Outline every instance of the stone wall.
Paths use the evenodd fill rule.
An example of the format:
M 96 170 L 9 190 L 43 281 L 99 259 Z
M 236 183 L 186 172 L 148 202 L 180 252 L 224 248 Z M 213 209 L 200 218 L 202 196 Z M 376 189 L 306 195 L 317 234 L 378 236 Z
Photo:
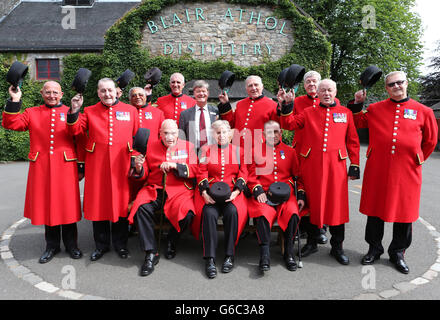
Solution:
M 290 21 L 276 17 L 271 8 L 262 6 L 254 7 L 242 5 L 230 4 L 223 2 L 216 2 L 212 3 L 182 3 L 164 9 L 149 21 L 145 21 L 145 26 L 143 33 L 142 45 L 154 55 L 162 55 L 176 57 L 187 55 L 203 61 L 209 61 L 219 59 L 233 62 L 237 65 L 246 67 L 277 60 L 290 51 L 293 44 L 292 30 Z

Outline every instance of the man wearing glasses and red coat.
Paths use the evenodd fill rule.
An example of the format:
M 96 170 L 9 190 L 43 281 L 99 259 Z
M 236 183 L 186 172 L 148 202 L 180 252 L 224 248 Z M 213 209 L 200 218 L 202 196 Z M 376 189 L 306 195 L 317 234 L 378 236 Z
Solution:
M 369 246 L 368 253 L 362 258 L 361 263 L 365 265 L 373 264 L 384 252 L 382 241 L 384 230 L 384 222 L 393 222 L 393 238 L 388 250 L 390 262 L 394 264 L 397 270 L 405 274 L 409 273 L 409 269 L 404 259 L 404 253 L 411 243 L 412 237 L 412 223 L 418 219 L 422 178 L 422 165 L 434 150 L 438 139 L 438 129 L 433 110 L 408 97 L 407 93 L 408 81 L 405 73 L 401 71 L 396 71 L 388 74 L 385 78 L 385 88 L 389 96 L 388 99 L 371 104 L 363 111 L 363 104 L 366 98 L 366 91 L 362 90 L 355 93 L 355 100 L 347 105 L 352 110 L 356 128 L 369 128 L 369 145 L 367 151 L 367 160 L 364 174 L 360 206 L 360 212 L 368 216 L 365 235 L 365 239 Z

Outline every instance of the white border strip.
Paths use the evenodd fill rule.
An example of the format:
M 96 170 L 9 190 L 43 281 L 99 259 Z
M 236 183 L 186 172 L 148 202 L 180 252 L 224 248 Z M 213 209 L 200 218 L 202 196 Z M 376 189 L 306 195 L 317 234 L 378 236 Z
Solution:
M 106 300 L 102 297 L 89 295 L 69 290 L 63 290 L 50 283 L 45 281 L 41 277 L 19 263 L 14 257 L 12 251 L 10 251 L 9 244 L 11 238 L 15 232 L 16 228 L 29 219 L 25 218 L 22 218 L 4 231 L 0 239 L 0 257 L 8 267 L 10 271 L 20 278 L 27 282 L 36 288 L 46 293 L 55 294 L 63 298 L 75 300 Z

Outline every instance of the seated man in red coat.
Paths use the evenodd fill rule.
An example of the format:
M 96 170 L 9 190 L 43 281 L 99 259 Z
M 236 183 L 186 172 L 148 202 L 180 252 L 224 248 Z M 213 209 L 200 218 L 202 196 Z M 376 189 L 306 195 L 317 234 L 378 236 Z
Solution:
M 354 103 L 349 103 L 348 107 L 352 110 L 356 128 L 369 128 L 369 145 L 367 151 L 367 160 L 364 174 L 360 206 L 360 212 L 368 216 L 365 234 L 365 239 L 369 246 L 368 253 L 362 258 L 361 263 L 365 265 L 373 264 L 384 252 L 382 241 L 384 233 L 384 222 L 393 222 L 393 238 L 388 248 L 389 259 L 393 263 L 397 270 L 405 274 L 409 273 L 409 269 L 404 259 L 404 254 L 412 242 L 412 222 L 418 220 L 422 179 L 422 164 L 431 154 L 435 148 L 438 137 L 438 129 L 433 110 L 409 98 L 407 94 L 408 81 L 405 73 L 400 71 L 389 73 L 385 78 L 385 88 L 390 98 L 370 105 L 362 112 L 363 104 L 366 98 L 366 92 L 362 90 L 356 93 Z
M 262 147 L 261 154 L 254 154 L 255 160 L 249 167 L 249 178 L 248 185 L 254 196 L 248 200 L 248 208 L 249 216 L 256 221 L 257 235 L 260 248 L 260 258 L 259 267 L 261 271 L 268 271 L 270 267 L 270 234 L 273 223 L 277 220 L 279 225 L 285 234 L 285 246 L 284 259 L 286 266 L 289 271 L 296 271 L 297 265 L 294 257 L 293 248 L 294 240 L 299 221 L 299 213 L 304 206 L 305 194 L 299 179 L 299 183 L 298 202 L 295 193 L 295 181 L 299 174 L 299 167 L 295 150 L 281 141 L 282 133 L 279 123 L 271 120 L 264 125 L 264 132 L 265 142 Z M 270 185 L 276 182 L 283 182 L 289 185 L 291 191 L 289 199 L 285 202 L 278 204 L 274 204 L 268 201 L 267 195 Z
M 111 243 L 119 257 L 123 259 L 127 258 L 129 253 L 127 248 L 128 234 L 128 223 L 127 219 L 129 199 L 129 173 L 134 166 L 132 143 L 138 129 L 137 112 L 136 108 L 132 106 L 119 101 L 116 97 L 116 89 L 114 81 L 108 78 L 104 78 L 98 81 L 97 93 L 100 100 L 97 104 L 83 108 L 85 113 L 79 114 L 83 99 L 79 94 L 73 97 L 71 110 L 67 117 L 68 129 L 71 135 L 87 135 L 85 165 L 84 203 L 83 208 L 85 218 L 92 221 L 94 238 L 96 247 L 90 258 L 93 262 L 99 259 L 110 249 Z
M 217 120 L 212 123 L 212 136 L 217 143 L 203 146 L 200 161 L 199 171 L 197 179 L 199 192 L 195 192 L 195 206 L 198 214 L 193 222 L 202 221 L 203 257 L 205 261 L 205 271 L 208 278 L 214 278 L 218 274 L 215 262 L 218 239 L 217 222 L 221 215 L 223 220 L 225 258 L 221 269 L 224 274 L 232 271 L 234 264 L 235 247 L 248 220 L 246 197 L 242 192 L 246 183 L 247 175 L 247 166 L 243 160 L 243 150 L 229 142 L 233 134 L 228 122 L 224 120 Z M 217 199 L 211 191 L 215 183 L 227 184 L 231 192 L 228 199 Z
M 162 123 L 160 131 L 161 139 L 147 144 L 147 157 L 140 155 L 135 158 L 136 168 L 133 178 L 144 180 L 144 186 L 139 192 L 134 202 L 128 219 L 131 224 L 136 217 L 140 239 L 141 247 L 147 254 L 140 270 L 140 276 L 146 276 L 154 272 L 154 267 L 159 261 L 158 249 L 156 243 L 154 231 L 155 221 L 155 212 L 163 206 L 164 214 L 172 225 L 167 237 L 167 246 L 166 259 L 173 259 L 176 254 L 176 245 L 182 231 L 189 226 L 196 212 L 194 204 L 194 192 L 193 179 L 198 171 L 197 160 L 194 147 L 190 142 L 178 139 L 178 128 L 175 120 L 167 119 Z M 192 230 L 195 237 L 198 238 L 199 228 L 194 226 Z
M 302 249 L 302 256 L 306 256 L 317 251 L 317 241 L 316 236 L 324 224 L 329 225 L 331 237 L 330 243 L 332 247 L 330 253 L 340 263 L 344 265 L 349 264 L 349 258 L 344 254 L 343 245 L 345 234 L 345 224 L 349 222 L 348 183 L 348 179 L 359 179 L 360 172 L 359 165 L 359 151 L 360 147 L 359 140 L 354 123 L 352 114 L 349 109 L 340 105 L 339 101 L 335 100 L 337 90 L 335 82 L 329 79 L 321 80 L 318 89 L 318 96 L 320 103 L 318 107 L 305 109 L 303 113 L 296 115 L 292 113 L 294 94 L 293 90 L 287 93 L 282 90 L 278 91 L 278 98 L 282 106 L 281 115 L 281 127 L 289 130 L 296 129 L 302 129 L 304 138 L 302 147 L 299 151 L 301 158 L 301 174 L 306 192 L 310 210 L 310 228 L 306 245 Z M 351 162 L 348 172 L 346 161 L 348 157 Z
M 77 246 L 77 227 L 76 222 L 81 219 L 81 207 L 79 190 L 76 148 L 73 138 L 67 133 L 66 126 L 67 113 L 69 108 L 61 103 L 63 93 L 59 84 L 53 81 L 47 81 L 40 92 L 44 101 L 43 105 L 26 109 L 20 114 L 22 93 L 19 87 L 15 92 L 12 86 L 9 88 L 10 100 L 8 100 L 3 115 L 2 124 L 5 129 L 20 131 L 29 131 L 30 140 L 29 169 L 24 212 L 24 216 L 30 219 L 33 225 L 45 225 L 45 231 L 46 249 L 39 260 L 40 264 L 48 262 L 60 251 L 60 241 L 62 237 L 67 252 L 76 260 L 83 255 Z

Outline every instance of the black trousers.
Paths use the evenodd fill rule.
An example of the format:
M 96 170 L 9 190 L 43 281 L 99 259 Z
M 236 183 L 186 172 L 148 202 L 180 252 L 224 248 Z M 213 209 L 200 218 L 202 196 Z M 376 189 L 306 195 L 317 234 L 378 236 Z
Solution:
M 330 242 L 332 249 L 339 251 L 343 250 L 343 242 L 345 238 L 345 224 L 334 226 L 329 226 L 329 231 L 331 235 Z M 317 245 L 317 239 L 320 233 L 320 229 L 315 225 L 308 223 L 307 226 L 307 244 Z
M 158 191 L 158 196 L 156 200 L 149 203 L 144 204 L 140 206 L 135 215 L 137 223 L 141 249 L 147 252 L 151 251 L 154 252 L 158 252 L 157 243 L 155 235 L 154 230 L 156 224 L 155 217 L 155 211 L 162 207 L 162 193 Z M 194 215 L 193 211 L 189 211 L 185 218 L 179 221 L 179 225 L 182 232 L 188 227 L 191 222 Z M 180 233 L 173 227 L 171 227 L 167 236 L 167 240 L 176 243 L 180 237 Z
M 62 239 L 64 245 L 67 250 L 74 249 L 72 248 L 77 248 L 77 237 L 78 233 L 77 230 L 77 226 L 76 222 L 71 224 L 67 224 L 52 226 L 45 225 L 45 230 L 46 250 L 51 249 L 56 249 L 60 248 L 60 243 Z
M 115 250 L 121 249 L 127 247 L 128 237 L 128 219 L 121 216 L 117 222 L 105 221 L 93 221 L 93 233 L 96 249 L 107 250 L 110 248 L 111 242 Z
M 271 232 L 269 223 L 265 217 L 261 216 L 262 217 L 255 218 L 256 224 L 256 230 L 259 246 L 265 249 L 261 252 L 267 252 L 268 254 L 268 249 L 270 245 L 270 236 L 271 238 L 270 232 Z M 293 251 L 295 235 L 298 230 L 298 226 L 300 219 L 295 213 L 290 219 L 287 227 L 284 232 L 285 250 L 285 255 L 293 255 Z
M 216 204 L 212 205 L 204 205 L 202 212 L 202 227 L 203 249 L 203 257 L 205 258 L 209 257 L 216 258 L 216 250 L 218 243 L 218 239 L 217 224 L 219 216 L 223 215 L 223 221 L 225 240 L 225 246 L 224 248 L 226 256 L 233 256 L 235 252 L 235 243 L 237 238 L 238 228 L 238 214 L 236 206 L 230 202 L 220 205 Z
M 404 253 L 407 248 L 411 245 L 412 239 L 412 223 L 399 223 L 395 222 L 393 225 L 393 233 L 392 240 L 389 246 L 388 251 L 390 258 L 394 258 L 398 257 L 403 258 Z M 380 254 L 384 253 L 384 249 L 382 245 L 382 241 L 384 233 L 384 221 L 377 217 L 368 216 L 365 233 L 365 239 L 369 246 L 369 252 L 373 254 Z

